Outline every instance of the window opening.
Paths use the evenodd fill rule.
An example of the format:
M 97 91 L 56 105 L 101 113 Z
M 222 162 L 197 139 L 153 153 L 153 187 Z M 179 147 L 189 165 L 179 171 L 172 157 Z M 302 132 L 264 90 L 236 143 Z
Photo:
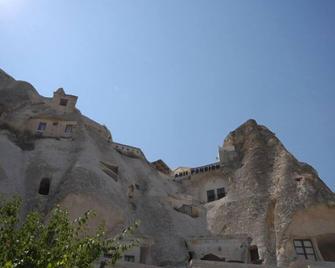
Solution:
M 65 133 L 72 133 L 73 129 L 73 125 L 69 124 L 67 124 L 65 128 Z
M 40 122 L 37 129 L 39 131 L 44 131 L 46 129 L 47 123 L 43 122 Z
M 39 189 L 38 193 L 42 195 L 47 195 L 49 194 L 50 186 L 50 179 L 48 178 L 43 178 L 40 183 Z
M 215 201 L 215 191 L 213 190 L 208 190 L 207 193 L 207 202 L 210 202 Z
M 225 188 L 223 186 L 222 188 L 218 188 L 217 191 L 217 198 L 220 199 L 226 196 Z
M 305 259 L 312 260 L 316 261 L 316 257 L 314 249 L 312 243 L 312 241 L 307 239 L 296 239 L 293 241 L 295 250 L 297 255 L 306 257 L 305 258 Z
M 67 106 L 68 100 L 66 99 L 60 99 L 60 101 L 59 105 L 63 106 Z
M 124 261 L 129 262 L 135 262 L 135 256 L 131 255 L 125 255 L 124 257 Z

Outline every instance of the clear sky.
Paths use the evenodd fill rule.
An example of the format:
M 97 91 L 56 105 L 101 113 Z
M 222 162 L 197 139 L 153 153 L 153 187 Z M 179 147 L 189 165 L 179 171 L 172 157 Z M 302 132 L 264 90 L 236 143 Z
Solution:
M 196 166 L 216 161 L 217 149 L 227 134 L 248 119 L 253 118 L 271 129 L 297 158 L 314 166 L 323 180 L 335 191 L 335 119 L 335 0 L 244 1 L 232 0 L 144 0 L 140 1 L 68 0 L 49 1 L 33 0 L 0 0 L 0 67 L 17 79 L 29 81 L 42 95 L 51 96 L 55 89 L 62 86 L 70 94 L 79 95 L 78 107 L 85 114 L 109 127 L 115 141 L 141 147 L 149 160 L 163 159 L 173 168 L 180 166 Z

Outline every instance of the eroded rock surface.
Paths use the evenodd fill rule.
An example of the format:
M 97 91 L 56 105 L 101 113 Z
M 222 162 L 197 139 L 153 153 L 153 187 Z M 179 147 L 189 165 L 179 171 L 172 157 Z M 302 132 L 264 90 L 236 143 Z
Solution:
M 24 211 L 38 209 L 46 214 L 57 204 L 67 207 L 73 218 L 90 209 L 94 209 L 98 215 L 91 225 L 96 226 L 104 220 L 111 236 L 136 219 L 142 221 L 136 236 L 145 238 L 147 242 L 141 254 L 141 262 L 169 267 L 185 267 L 193 252 L 186 241 L 201 248 L 201 252 L 211 251 L 211 243 L 217 247 L 218 239 L 228 247 L 224 237 L 234 241 L 234 245 L 244 237 L 249 238 L 241 243 L 243 262 L 252 262 L 252 255 L 247 248 L 253 246 L 259 251 L 259 262 L 284 266 L 297 259 L 293 241 L 297 239 L 310 239 L 315 246 L 315 254 L 318 260 L 332 259 L 334 255 L 328 248 L 335 245 L 335 195 L 322 181 L 312 167 L 295 159 L 270 130 L 251 119 L 228 135 L 220 151 L 220 162 L 209 166 L 197 168 L 182 168 L 183 172 L 167 174 L 159 171 L 149 162 L 138 148 L 114 143 L 107 128 L 82 115 L 77 108 L 63 110 L 56 106 L 55 99 L 40 96 L 30 84 L 16 80 L 0 70 L 0 192 L 9 195 L 18 194 L 24 199 Z M 208 203 L 208 190 L 221 188 L 219 199 Z M 215 249 L 221 259 L 229 260 L 229 256 Z M 43 178 L 46 185 L 41 195 L 41 182 Z M 60 89 L 59 99 L 68 97 Z M 207 245 L 199 246 L 200 241 L 206 241 Z

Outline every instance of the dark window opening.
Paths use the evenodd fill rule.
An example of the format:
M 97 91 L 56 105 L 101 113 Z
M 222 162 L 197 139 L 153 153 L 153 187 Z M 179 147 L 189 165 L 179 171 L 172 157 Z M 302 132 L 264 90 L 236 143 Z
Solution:
M 220 199 L 226 196 L 225 188 L 223 186 L 222 188 L 218 188 L 217 191 L 217 198 Z
M 221 258 L 215 255 L 210 253 L 211 254 L 206 254 L 205 256 L 201 258 L 201 260 L 214 261 L 225 262 L 225 258 L 223 258 L 225 257 Z
M 299 177 L 295 178 L 296 181 L 299 182 L 302 180 L 302 177 Z
M 73 129 L 73 125 L 69 124 L 67 124 L 65 128 L 65 133 L 72 133 Z
M 331 262 L 335 262 L 335 250 L 334 252 L 335 246 L 335 233 L 326 234 L 318 236 L 317 240 L 318 246 L 319 249 L 324 261 Z
M 46 129 L 47 125 L 48 124 L 44 122 L 40 122 L 37 129 L 39 131 L 44 131 Z
M 58 122 L 53 122 L 53 126 L 57 126 L 58 124 Z
M 250 255 L 250 262 L 253 264 L 261 264 L 262 262 L 259 257 L 258 247 L 256 245 L 252 245 L 249 249 Z
M 207 172 L 208 171 L 208 167 L 206 167 L 203 169 Z
M 48 178 L 43 178 L 40 183 L 39 189 L 38 193 L 42 195 L 47 195 L 49 194 L 50 186 L 50 179 Z
M 63 106 L 67 106 L 68 100 L 66 99 L 60 99 L 60 101 L 59 105 Z
M 220 169 L 220 165 L 216 165 L 216 169 Z
M 306 259 L 315 261 L 317 260 L 316 257 L 312 242 L 311 240 L 305 239 L 306 240 L 301 239 L 297 239 L 293 241 L 295 250 L 297 255 L 300 256 L 304 256 L 305 258 Z
M 215 191 L 213 190 L 208 190 L 207 193 L 207 202 L 210 202 L 215 201 Z
M 125 255 L 124 257 L 124 261 L 129 262 L 135 262 L 135 256 L 131 255 Z
M 197 170 L 196 168 L 196 174 L 200 173 L 199 172 L 198 168 Z

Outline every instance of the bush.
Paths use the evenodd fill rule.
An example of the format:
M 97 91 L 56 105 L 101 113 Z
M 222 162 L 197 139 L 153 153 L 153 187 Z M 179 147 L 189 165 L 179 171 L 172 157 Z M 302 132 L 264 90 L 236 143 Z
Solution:
M 22 201 L 18 198 L 13 198 L 9 200 L 2 200 L 0 206 L 0 267 L 13 268 L 13 267 L 36 268 L 54 268 L 59 267 L 66 268 L 81 267 L 79 268 L 91 267 L 93 261 L 97 260 L 101 255 L 106 254 L 110 257 L 109 264 L 115 264 L 118 259 L 122 256 L 124 252 L 135 246 L 138 242 L 134 240 L 130 240 L 130 242 L 125 242 L 125 238 L 137 228 L 138 224 L 137 222 L 112 239 L 107 239 L 103 224 L 96 230 L 92 236 L 88 234 L 87 222 L 92 214 L 89 210 L 81 217 L 73 221 L 69 220 L 68 212 L 58 206 L 52 211 L 48 220 L 45 223 L 40 213 L 36 212 L 30 212 L 21 224 L 19 220 L 19 214 Z

